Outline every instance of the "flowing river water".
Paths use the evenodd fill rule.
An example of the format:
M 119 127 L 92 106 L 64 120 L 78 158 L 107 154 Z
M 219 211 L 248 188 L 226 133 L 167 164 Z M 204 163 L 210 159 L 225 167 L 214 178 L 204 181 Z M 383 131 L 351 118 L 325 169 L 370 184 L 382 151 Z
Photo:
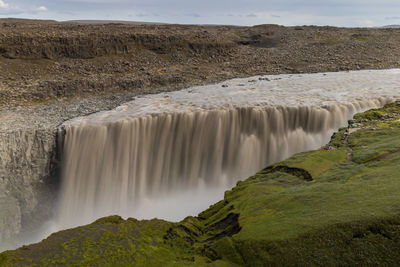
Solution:
M 62 184 L 57 212 L 57 228 L 61 229 L 89 223 L 100 217 L 115 214 L 125 217 L 148 218 L 156 217 L 176 221 L 190 215 L 195 215 L 223 197 L 223 192 L 271 163 L 281 160 L 295 153 L 317 148 L 328 142 L 333 132 L 345 124 L 355 113 L 384 105 L 400 97 L 400 69 L 308 74 L 261 76 L 226 81 L 218 84 L 194 87 L 181 91 L 141 96 L 113 110 L 97 113 L 65 122 L 63 126 L 64 144 L 62 164 L 63 168 Z

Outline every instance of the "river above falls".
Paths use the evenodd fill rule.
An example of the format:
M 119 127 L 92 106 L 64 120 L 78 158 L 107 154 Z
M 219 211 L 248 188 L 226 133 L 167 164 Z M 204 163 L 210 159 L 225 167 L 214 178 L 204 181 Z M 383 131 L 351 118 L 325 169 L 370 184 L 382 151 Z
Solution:
M 306 106 L 323 106 L 333 105 L 338 102 L 343 103 L 350 103 L 370 99 L 395 97 L 400 94 L 400 69 L 391 69 L 387 70 L 370 70 L 305 74 L 290 74 L 258 76 L 228 80 L 220 83 L 193 87 L 178 91 L 146 95 L 137 97 L 133 100 L 110 111 L 99 112 L 89 116 L 81 117 L 69 121 L 64 125 L 78 125 L 84 123 L 95 123 L 114 122 L 127 118 L 166 113 L 177 113 L 226 108 L 257 106 L 289 106 L 293 107 Z

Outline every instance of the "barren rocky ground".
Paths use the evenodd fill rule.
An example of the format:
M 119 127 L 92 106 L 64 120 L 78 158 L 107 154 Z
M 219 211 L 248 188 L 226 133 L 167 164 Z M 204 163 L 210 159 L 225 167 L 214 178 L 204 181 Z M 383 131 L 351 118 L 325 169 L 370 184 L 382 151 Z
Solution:
M 116 93 L 130 93 L 139 94 L 184 87 L 195 84 L 207 83 L 234 77 L 241 77 L 262 74 L 334 71 L 342 70 L 387 68 L 399 66 L 400 50 L 398 44 L 400 40 L 400 29 L 358 29 L 326 27 L 286 27 L 274 25 L 263 25 L 251 27 L 175 25 L 88 24 L 62 23 L 46 21 L 0 20 L 0 106 L 13 106 L 28 103 L 36 103 L 50 100 Z
M 52 203 L 57 185 L 57 128 L 64 120 L 102 110 L 113 108 L 137 95 L 177 89 L 197 84 L 210 83 L 230 78 L 265 74 L 296 73 L 400 67 L 400 29 L 358 29 L 310 26 L 288 27 L 273 25 L 263 25 L 251 27 L 144 24 L 61 23 L 52 21 L 40 21 L 0 19 L 0 203 L 2 207 L 0 225 L 0 241 L 32 228 L 51 216 L 51 209 L 47 204 Z

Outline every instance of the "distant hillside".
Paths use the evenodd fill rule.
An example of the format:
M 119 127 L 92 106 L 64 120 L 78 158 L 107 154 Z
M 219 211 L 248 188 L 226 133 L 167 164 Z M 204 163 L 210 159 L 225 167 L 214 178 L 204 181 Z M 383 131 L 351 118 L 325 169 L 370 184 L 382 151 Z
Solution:
M 110 20 L 70 20 L 68 21 L 62 21 L 62 23 L 66 23 L 85 24 L 93 25 L 110 24 L 119 24 L 138 25 L 152 25 L 165 24 L 167 23 L 155 22 L 146 22 L 134 21 L 130 21 Z
M 58 23 L 57 21 L 53 20 L 44 20 L 30 19 L 12 18 L 0 18 L 0 23 L 5 23 L 16 24 L 20 23 L 31 24 L 47 24 Z
M 400 25 L 387 25 L 382 27 L 380 28 L 400 28 Z

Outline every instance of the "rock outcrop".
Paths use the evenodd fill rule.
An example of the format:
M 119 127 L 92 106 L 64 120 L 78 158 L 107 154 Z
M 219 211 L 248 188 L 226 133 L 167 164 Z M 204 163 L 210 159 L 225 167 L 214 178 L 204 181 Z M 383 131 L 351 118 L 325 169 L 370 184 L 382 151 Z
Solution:
M 56 146 L 55 133 L 51 131 L 41 130 L 22 130 L 3 133 L 0 133 L 0 204 L 1 208 L 0 223 L 0 242 L 24 231 L 26 226 L 31 227 L 31 230 L 50 217 L 56 193 L 55 186 L 57 182 L 55 173 L 57 170 L 56 162 L 57 150 Z

